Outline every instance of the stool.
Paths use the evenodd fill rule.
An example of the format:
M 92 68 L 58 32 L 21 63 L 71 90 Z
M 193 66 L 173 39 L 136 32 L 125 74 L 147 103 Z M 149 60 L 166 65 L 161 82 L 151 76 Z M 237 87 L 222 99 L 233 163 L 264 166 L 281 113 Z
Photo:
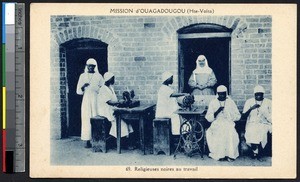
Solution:
M 94 152 L 98 152 L 101 151 L 105 153 L 107 152 L 107 142 L 111 125 L 111 124 L 107 119 L 106 117 L 98 116 L 97 116 L 90 119 L 92 131 L 92 138 L 91 142 L 92 146 Z
M 159 152 L 163 152 L 167 155 L 171 155 L 171 119 L 169 118 L 155 118 L 153 121 L 153 127 L 154 125 L 153 134 L 153 153 L 157 155 Z

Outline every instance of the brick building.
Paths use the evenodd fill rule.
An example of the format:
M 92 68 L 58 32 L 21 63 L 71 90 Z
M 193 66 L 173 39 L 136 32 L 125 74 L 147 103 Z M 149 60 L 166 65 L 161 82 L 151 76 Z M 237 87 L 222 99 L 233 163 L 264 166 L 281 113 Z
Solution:
M 71 98 L 76 96 L 76 85 L 80 74 L 83 70 L 85 62 L 88 57 L 96 57 L 99 69 L 102 74 L 108 70 L 116 75 L 115 91 L 119 97 L 126 88 L 134 89 L 138 99 L 145 103 L 156 103 L 157 93 L 161 83 L 160 79 L 163 72 L 168 70 L 175 74 L 173 86 L 175 90 L 186 91 L 186 79 L 195 65 L 196 55 L 205 54 L 211 66 L 217 74 L 221 71 L 224 75 L 216 75 L 218 80 L 229 87 L 230 94 L 241 110 L 247 98 L 253 97 L 253 89 L 256 84 L 260 84 L 266 88 L 266 98 L 271 98 L 272 66 L 271 62 L 272 56 L 272 18 L 268 16 L 162 16 L 149 16 L 145 17 L 139 16 L 134 17 L 118 16 L 51 16 L 51 133 L 51 138 L 62 138 L 68 135 L 66 131 L 70 129 L 69 116 L 80 112 L 81 102 Z M 70 112 L 69 105 L 76 106 Z

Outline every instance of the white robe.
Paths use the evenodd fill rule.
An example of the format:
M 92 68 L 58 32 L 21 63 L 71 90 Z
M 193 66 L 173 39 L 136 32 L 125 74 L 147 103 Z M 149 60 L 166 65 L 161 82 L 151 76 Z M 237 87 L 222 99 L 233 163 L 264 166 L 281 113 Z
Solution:
M 98 73 L 87 73 L 87 72 L 81 74 L 77 85 L 77 91 L 76 89 L 77 94 L 82 95 L 83 95 L 82 103 L 81 108 L 81 139 L 84 140 L 90 140 L 91 138 L 91 129 L 90 118 L 96 116 L 97 116 L 97 106 L 96 101 L 98 92 L 104 81 L 102 76 Z M 86 87 L 84 91 L 80 90 L 85 83 L 89 83 L 90 85 Z
M 116 118 L 115 120 L 113 106 L 111 106 L 106 102 L 110 101 L 114 101 L 114 102 L 118 101 L 117 97 L 112 86 L 108 87 L 105 85 L 100 88 L 97 100 L 97 106 L 98 110 L 97 111 L 98 115 L 106 117 L 112 124 L 112 126 L 110 130 L 110 135 L 117 137 Z M 131 125 L 126 123 L 122 120 L 121 121 L 121 137 L 128 136 L 130 132 L 131 134 L 133 131 L 133 129 Z
M 267 134 L 268 132 L 272 133 L 272 107 L 271 100 L 264 98 L 264 99 L 261 104 L 260 108 L 255 109 L 250 112 L 248 117 L 247 119 L 245 136 L 246 142 L 248 145 L 253 144 L 259 144 L 261 143 L 263 148 L 264 148 L 267 142 Z M 252 106 L 256 104 L 255 98 L 251 98 L 246 101 L 243 111 L 243 113 L 246 113 Z
M 207 113 L 205 117 L 209 122 L 212 122 L 211 126 L 207 129 L 206 134 L 207 142 L 210 152 L 209 156 L 216 160 L 218 160 L 227 156 L 235 160 L 239 155 L 238 149 L 239 139 L 238 134 L 235 129 L 235 121 L 239 120 L 241 116 L 236 105 L 233 100 L 228 97 L 225 102 L 224 110 L 219 113 L 215 119 L 214 114 L 220 106 L 220 101 L 216 98 L 211 101 L 209 105 Z
M 155 117 L 158 118 L 169 118 L 171 119 L 172 133 L 174 135 L 179 135 L 180 133 L 180 120 L 179 115 L 174 113 L 175 112 L 179 109 L 179 106 L 175 97 L 170 97 L 174 92 L 172 88 L 166 85 L 162 85 L 159 90 L 158 93 L 158 97 L 156 109 L 156 113 Z

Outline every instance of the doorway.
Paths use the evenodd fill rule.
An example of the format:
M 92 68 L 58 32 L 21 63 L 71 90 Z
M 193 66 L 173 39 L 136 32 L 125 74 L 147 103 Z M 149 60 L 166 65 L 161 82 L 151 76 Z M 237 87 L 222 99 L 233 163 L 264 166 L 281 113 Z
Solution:
M 196 67 L 196 60 L 199 55 L 204 55 L 207 59 L 209 67 L 214 71 L 217 80 L 217 84 L 213 88 L 215 92 L 218 85 L 226 85 L 230 94 L 230 52 L 231 34 L 232 30 L 220 25 L 212 24 L 196 24 L 177 30 L 178 34 L 179 56 L 179 92 L 183 92 L 190 93 L 191 90 L 188 84 L 188 81 L 193 71 Z
M 102 75 L 108 71 L 107 54 L 107 49 L 108 45 L 105 43 L 99 40 L 87 38 L 80 39 L 74 39 L 65 43 L 60 46 L 64 48 L 66 59 L 66 67 L 67 77 L 66 81 L 67 91 L 67 130 L 69 136 L 81 136 L 81 105 L 83 96 L 76 93 L 77 84 L 79 79 L 80 74 L 84 72 L 86 62 L 89 58 L 93 58 L 97 61 L 99 73 Z

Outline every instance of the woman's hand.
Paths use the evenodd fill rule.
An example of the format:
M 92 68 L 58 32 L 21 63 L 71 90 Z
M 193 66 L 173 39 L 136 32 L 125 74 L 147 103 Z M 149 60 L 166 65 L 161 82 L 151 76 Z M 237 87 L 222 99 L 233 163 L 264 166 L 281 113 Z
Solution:
M 249 109 L 253 110 L 260 107 L 260 105 L 256 104 L 254 105 Z
M 87 87 L 91 84 L 87 83 L 85 83 L 81 88 L 82 91 L 84 91 L 86 87 Z
M 205 89 L 206 87 L 206 86 L 201 84 L 197 86 L 199 87 L 198 88 L 201 90 Z
M 224 107 L 219 107 L 217 111 L 214 113 L 214 117 L 216 118 L 219 113 L 224 110 Z

